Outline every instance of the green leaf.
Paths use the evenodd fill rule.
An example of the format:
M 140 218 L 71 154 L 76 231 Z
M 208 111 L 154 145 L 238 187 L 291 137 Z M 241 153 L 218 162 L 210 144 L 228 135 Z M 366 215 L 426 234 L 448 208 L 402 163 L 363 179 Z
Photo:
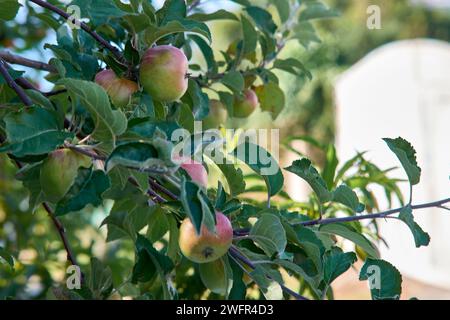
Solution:
M 289 0 L 270 0 L 270 4 L 271 3 L 276 6 L 281 22 L 285 22 L 288 20 L 290 12 L 290 4 Z
M 261 147 L 250 142 L 245 142 L 238 145 L 232 154 L 239 159 L 247 164 L 253 171 L 262 176 L 266 183 L 268 190 L 268 194 L 270 197 L 275 195 L 283 188 L 284 178 L 277 162 L 272 156 L 271 154 Z
M 0 248 L 0 263 L 4 261 L 5 262 L 12 268 L 10 269 L 14 269 L 14 259 L 12 255 L 5 249 L 1 247 Z
M 217 165 L 224 175 L 227 180 L 230 191 L 232 197 L 234 197 L 245 191 L 246 184 L 243 175 L 242 171 L 240 168 L 236 168 L 233 164 L 222 163 L 224 164 L 217 164 Z
M 294 161 L 291 166 L 286 168 L 286 170 L 293 173 L 297 175 L 306 181 L 311 187 L 318 197 L 319 201 L 323 203 L 330 201 L 332 198 L 332 194 L 328 189 L 326 183 L 320 175 L 316 168 L 313 167 L 310 160 L 304 158 L 299 160 Z
M 112 272 L 109 266 L 104 266 L 99 260 L 95 258 L 91 258 L 91 269 L 89 277 L 89 282 L 88 286 L 92 293 L 92 299 L 105 299 L 111 294 L 113 287 Z
M 177 20 L 178 21 L 173 20 L 162 26 L 161 27 L 151 26 L 146 29 L 144 37 L 147 45 L 151 45 L 159 40 L 164 37 L 176 33 L 185 33 L 183 32 L 195 33 L 205 37 L 211 43 L 211 34 L 209 29 L 207 25 L 203 23 L 192 20 L 187 19 Z
M 227 296 L 232 288 L 233 284 L 233 273 L 230 265 L 228 261 L 228 257 L 226 255 L 212 262 L 199 264 L 199 274 L 202 281 L 206 288 L 208 288 L 211 292 L 225 296 Z
M 170 258 L 156 250 L 148 239 L 138 234 L 136 242 L 136 253 L 137 257 L 135 266 L 133 268 L 132 279 L 132 283 L 147 282 L 151 280 L 154 276 L 158 275 L 161 281 L 164 295 L 164 299 L 171 299 L 172 297 L 168 287 L 169 282 L 167 278 L 169 273 L 174 269 L 174 265 Z
M 299 225 L 292 226 L 286 223 L 283 223 L 286 233 L 288 241 L 297 245 L 305 251 L 307 255 L 313 262 L 316 269 L 316 273 L 317 275 L 321 272 L 322 268 L 322 257 L 325 251 L 325 247 L 322 241 L 315 232 L 310 229 L 310 228 Z
M 250 276 L 255 282 L 258 286 L 266 299 L 269 300 L 283 300 L 283 294 L 282 289 L 279 283 L 268 278 L 266 270 L 259 265 L 252 271 L 251 270 Z
M 399 219 L 403 221 L 410 229 L 414 237 L 414 239 L 416 247 L 427 246 L 428 246 L 429 242 L 430 242 L 430 238 L 429 234 L 424 231 L 423 230 L 414 220 L 414 216 L 413 215 L 411 206 L 405 206 L 401 211 L 399 215 Z
M 109 177 L 102 171 L 83 168 L 81 167 L 78 171 L 78 175 L 75 181 L 65 196 L 57 204 L 55 212 L 55 216 L 60 216 L 65 214 L 83 209 L 86 205 L 90 204 L 94 206 L 98 206 L 102 204 L 102 194 L 111 186 Z
M 1 7 L 0 14 L 0 20 L 6 20 L 6 21 L 14 19 L 21 5 L 20 5 L 18 0 L 0 0 L 0 9 Z
M 149 168 L 163 171 L 170 167 L 174 167 L 175 165 L 171 159 L 171 154 L 173 147 L 171 142 L 161 138 L 157 138 L 150 142 L 129 142 L 121 145 L 115 148 L 108 158 L 105 164 L 105 169 L 108 171 L 114 167 L 120 165 L 129 168 L 136 168 L 141 170 Z
M 392 299 L 398 300 L 400 297 L 402 289 L 401 285 L 402 283 L 402 277 L 399 271 L 387 261 L 374 259 L 367 259 L 360 271 L 359 280 L 369 280 L 369 285 L 372 297 L 373 300 Z
M 84 18 L 89 18 L 91 23 L 98 25 L 105 24 L 113 18 L 119 18 L 126 14 L 116 6 L 113 1 L 84 0 L 73 0 L 70 5 L 76 5 L 81 9 L 80 15 Z
M 204 22 L 215 20 L 230 20 L 239 21 L 239 20 L 236 15 L 229 11 L 222 9 L 219 10 L 211 13 L 196 13 L 192 15 L 189 16 L 189 19 Z
M 262 215 L 258 220 L 253 226 L 250 231 L 250 236 L 263 250 L 266 254 L 270 257 L 277 253 L 277 254 L 281 254 L 284 252 L 287 242 L 286 233 L 279 219 L 276 215 L 267 213 Z
M 190 219 L 195 227 L 197 234 L 200 234 L 201 227 L 204 223 L 208 230 L 215 232 L 215 211 L 213 206 L 204 192 L 197 184 L 190 181 L 184 179 L 181 185 L 180 196 L 180 200 L 187 215 Z
M 241 15 L 241 21 L 243 36 L 243 51 L 242 53 L 244 56 L 250 53 L 255 52 L 257 44 L 257 33 L 253 25 L 245 16 Z
M 244 88 L 244 79 L 241 73 L 237 71 L 228 71 L 224 76 L 221 81 L 221 82 L 231 90 L 236 93 L 240 93 Z
M 63 130 L 60 123 L 55 114 L 45 109 L 38 107 L 31 107 L 6 115 L 4 119 L 7 138 L 7 143 L 0 147 L 0 152 L 9 152 L 17 157 L 21 157 L 29 155 L 36 155 L 45 154 L 54 150 L 59 146 L 63 144 L 66 139 L 72 138 L 74 134 Z
M 272 15 L 267 11 L 259 7 L 255 6 L 250 6 L 245 8 L 245 10 L 253 20 L 256 24 L 260 30 L 267 32 L 270 34 L 272 34 L 276 31 L 277 27 L 272 18 Z
M 169 0 L 165 1 L 163 6 L 157 13 L 159 19 L 161 20 L 161 24 L 163 25 L 169 22 L 169 21 L 178 20 L 185 18 L 187 13 L 187 9 L 186 2 L 183 0 Z
M 201 88 L 195 80 L 189 79 L 188 85 L 188 89 L 186 93 L 181 100 L 185 103 L 192 107 L 192 112 L 194 115 L 194 119 L 198 121 L 203 119 L 208 116 L 209 110 L 209 99 L 207 94 L 203 92 Z
M 59 83 L 65 86 L 74 102 L 79 97 L 81 105 L 92 115 L 95 127 L 91 137 L 103 143 L 102 148 L 111 151 L 115 145 L 116 137 L 125 132 L 127 125 L 127 120 L 123 112 L 119 110 L 112 110 L 108 96 L 104 89 L 95 83 L 87 81 L 67 78 L 59 81 Z
M 362 234 L 358 233 L 355 229 L 348 225 L 340 223 L 333 223 L 331 224 L 327 224 L 320 226 L 319 231 L 324 233 L 337 235 L 351 241 L 362 248 L 368 255 L 374 258 L 378 258 L 379 254 L 373 244 L 366 238 Z
M 266 111 L 271 113 L 273 120 L 280 114 L 283 109 L 285 105 L 285 96 L 283 90 L 279 86 L 279 85 L 273 82 L 269 82 L 261 86 L 255 87 L 255 93 L 257 94 L 260 104 L 261 110 Z
M 318 37 L 315 29 L 313 25 L 309 22 L 305 21 L 305 22 L 298 23 L 293 29 L 293 38 L 298 40 L 303 47 L 308 48 L 311 43 L 320 43 L 321 41 L 319 37 Z
M 356 254 L 352 252 L 343 253 L 341 249 L 336 248 L 328 253 L 324 256 L 324 264 L 323 268 L 324 274 L 324 280 L 327 285 L 329 285 L 338 277 L 350 268 L 357 260 Z
M 42 162 L 39 163 L 36 163 L 25 166 L 16 173 L 16 178 L 23 183 L 24 187 L 28 189 L 29 195 L 29 208 L 33 213 L 37 207 L 45 200 L 45 196 L 42 189 L 40 177 L 40 174 Z
M 110 242 L 127 236 L 134 240 L 137 233 L 141 230 L 148 224 L 152 217 L 157 215 L 156 213 L 159 207 L 155 206 L 150 207 L 148 204 L 148 196 L 145 195 L 137 190 L 134 186 L 129 185 L 126 189 L 122 191 L 122 198 L 114 201 L 114 204 L 109 215 L 104 220 L 101 225 L 107 225 L 108 229 L 107 241 Z
M 243 280 L 242 280 L 244 273 L 242 269 L 233 259 L 229 259 L 229 262 L 232 270 L 233 278 L 233 285 L 231 289 L 227 298 L 230 300 L 244 300 L 246 295 L 246 286 Z
M 383 139 L 391 150 L 396 155 L 405 171 L 411 184 L 414 185 L 418 184 L 420 182 L 421 168 L 418 166 L 416 158 L 416 151 L 410 143 L 404 139 L 400 137 L 395 139 L 385 138 Z
M 326 160 L 322 174 L 322 176 L 327 185 L 328 189 L 331 190 L 334 186 L 334 178 L 336 173 L 336 169 L 339 162 L 336 154 L 336 150 L 333 144 L 328 144 L 328 145 L 325 151 Z
M 273 67 L 273 68 L 282 70 L 290 73 L 297 76 L 302 75 L 306 75 L 308 79 L 312 80 L 312 75 L 310 71 L 298 60 L 294 58 L 290 58 L 286 59 L 278 59 L 274 62 Z
M 216 74 L 218 71 L 218 67 L 214 57 L 214 53 L 212 48 L 210 46 L 203 38 L 196 35 L 191 35 L 190 37 L 197 45 L 202 52 L 203 55 L 207 64 L 208 70 L 209 73 Z
M 363 212 L 365 208 L 364 204 L 360 203 L 358 198 L 356 194 L 352 189 L 345 185 L 340 185 L 337 189 L 333 191 L 332 201 L 337 202 L 343 204 L 351 209 L 355 212 L 359 213 Z
M 339 12 L 333 9 L 331 9 L 324 5 L 323 3 L 314 1 L 315 2 L 307 2 L 307 6 L 306 6 L 305 10 L 302 11 L 299 17 L 299 21 L 303 21 L 317 19 L 331 18 L 339 16 Z
M 317 285 L 312 275 L 308 273 L 308 270 L 306 270 L 300 265 L 298 265 L 290 261 L 286 260 L 277 259 L 273 261 L 273 262 L 287 270 L 288 272 L 292 272 L 296 274 L 298 276 L 302 278 L 312 286 L 313 286 Z

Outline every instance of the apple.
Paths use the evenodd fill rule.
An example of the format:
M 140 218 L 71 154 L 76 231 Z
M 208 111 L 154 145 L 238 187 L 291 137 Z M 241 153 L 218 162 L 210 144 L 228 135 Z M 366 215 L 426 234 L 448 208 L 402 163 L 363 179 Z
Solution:
M 62 199 L 72 185 L 77 175 L 79 167 L 89 167 L 91 164 L 91 159 L 88 157 L 75 152 L 69 149 L 65 148 L 63 149 L 59 149 L 51 153 L 44 161 L 40 170 L 40 181 L 42 189 L 47 199 L 52 202 L 55 203 Z
M 137 83 L 127 79 L 118 77 L 112 69 L 106 69 L 96 74 L 95 78 L 95 82 L 105 89 L 105 90 L 110 97 L 113 104 L 116 106 L 121 108 L 127 106 L 130 100 L 132 95 L 139 89 Z
M 175 47 L 168 45 L 162 45 L 148 49 L 143 55 L 140 66 L 140 82 L 146 92 L 151 95 L 153 99 L 163 102 L 171 102 L 179 100 L 185 93 L 188 87 L 188 80 L 187 76 L 188 70 L 188 61 L 183 51 Z
M 196 183 L 202 187 L 206 188 L 208 183 L 208 174 L 203 164 L 188 157 L 181 157 L 175 156 L 174 161 L 179 164 L 182 169 L 188 174 L 192 181 Z
M 189 218 L 186 218 L 182 223 L 180 227 L 179 245 L 181 251 L 186 258 L 197 263 L 205 263 L 214 261 L 225 255 L 231 245 L 233 236 L 233 229 L 230 221 L 222 212 L 216 211 L 216 233 L 211 232 L 205 225 L 202 225 L 200 234 L 197 234 L 194 226 Z
M 249 89 L 247 89 L 243 91 L 243 96 L 239 97 L 235 97 L 235 100 L 233 106 L 233 116 L 239 118 L 244 118 L 250 116 L 257 107 L 259 102 L 256 94 L 253 90 Z
M 215 129 L 222 125 L 226 122 L 228 114 L 226 107 L 223 105 L 221 101 L 212 99 L 214 100 L 210 100 L 209 108 L 209 112 L 208 116 L 204 119 L 202 125 L 203 125 L 203 129 Z

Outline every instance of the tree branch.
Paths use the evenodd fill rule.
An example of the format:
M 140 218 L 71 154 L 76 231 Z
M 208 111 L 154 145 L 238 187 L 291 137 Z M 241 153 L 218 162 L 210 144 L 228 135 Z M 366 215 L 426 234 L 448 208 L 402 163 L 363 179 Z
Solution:
M 118 61 L 128 66 L 128 64 L 122 53 L 115 47 L 97 33 L 95 31 L 91 30 L 89 26 L 83 22 L 76 20 L 75 18 L 73 22 L 79 24 L 82 29 L 89 34 L 98 42 L 104 47 L 108 49 L 115 57 Z M 50 10 L 67 20 L 72 16 L 55 6 L 45 1 L 39 0 L 29 0 L 32 2 L 42 7 Z
M 256 268 L 252 261 L 251 261 L 236 248 L 237 247 L 231 246 L 229 250 L 229 252 L 232 258 L 239 260 L 244 263 L 252 269 Z M 279 283 L 280 286 L 283 291 L 298 300 L 309 300 L 309 299 L 297 293 L 283 285 L 283 284 Z M 245 272 L 248 273 L 248 271 L 243 268 L 241 269 Z M 270 276 L 267 276 L 268 279 L 273 280 Z
M 393 209 L 377 213 L 372 214 L 360 215 L 345 217 L 332 218 L 324 219 L 320 220 L 320 219 L 296 223 L 293 225 L 301 225 L 305 226 L 318 225 L 323 225 L 332 223 L 347 222 L 363 220 L 367 219 L 371 219 L 384 218 L 393 214 L 398 213 L 406 207 L 401 207 L 399 208 Z M 411 207 L 413 210 L 420 209 L 436 207 L 440 207 L 445 204 L 450 202 L 450 198 L 441 200 L 417 205 L 412 205 Z
M 154 189 L 163 193 L 169 197 L 174 200 L 178 200 L 179 198 L 179 197 L 153 179 L 154 178 L 149 178 L 149 182 L 150 184 Z
M 5 61 L 1 58 L 0 59 L 0 72 L 3 77 L 8 85 L 10 87 L 15 91 L 20 99 L 26 106 L 30 106 L 33 104 L 32 100 L 28 97 L 24 90 L 19 86 L 17 84 L 11 76 L 8 71 L 7 68 Z
M 1 58 L 8 62 L 12 64 L 16 64 L 32 68 L 46 71 L 55 73 L 57 71 L 55 67 L 49 64 L 43 62 L 37 61 L 22 57 L 18 55 L 15 55 L 7 51 L 0 51 L 0 58 Z
M 78 265 L 75 255 L 74 255 L 67 238 L 64 226 L 62 224 L 54 215 L 51 209 L 48 205 L 47 203 L 43 202 L 42 204 L 44 208 L 47 212 L 53 223 L 58 232 L 61 239 L 64 247 L 67 254 L 67 260 L 73 265 L 79 266 Z

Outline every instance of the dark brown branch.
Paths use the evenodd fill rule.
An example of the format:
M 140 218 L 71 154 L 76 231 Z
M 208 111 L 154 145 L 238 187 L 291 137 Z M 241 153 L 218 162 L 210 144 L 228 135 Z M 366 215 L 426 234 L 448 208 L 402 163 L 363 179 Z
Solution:
M 49 64 L 42 62 L 22 57 L 18 55 L 15 55 L 7 51 L 0 51 L 0 58 L 1 58 L 10 63 L 24 66 L 32 68 L 46 71 L 56 73 L 57 71 L 55 67 Z
M 7 69 L 7 66 L 5 62 L 1 57 L 0 59 L 0 72 L 3 77 L 8 85 L 10 87 L 15 91 L 22 102 L 27 106 L 31 106 L 33 103 L 32 101 L 25 92 L 14 80 L 9 73 Z
M 229 250 L 231 257 L 241 261 L 242 262 L 252 269 L 256 268 L 252 261 L 251 261 L 244 255 L 235 247 L 231 246 Z M 294 297 L 295 299 L 300 300 L 309 300 L 309 299 L 297 293 L 283 285 L 283 284 L 279 283 L 280 286 L 283 291 L 288 294 Z M 273 280 L 271 277 L 267 276 L 268 279 Z M 242 268 L 244 272 L 246 272 L 245 268 Z
M 108 49 L 115 57 L 118 61 L 128 66 L 128 64 L 122 53 L 115 47 L 102 37 L 96 32 L 90 29 L 88 25 L 78 20 L 74 19 L 74 23 L 79 25 L 83 30 L 89 34 L 99 43 L 104 47 Z M 45 1 L 39 0 L 29 0 L 32 2 L 42 7 L 50 10 L 67 20 L 72 17 L 69 14 L 57 7 Z

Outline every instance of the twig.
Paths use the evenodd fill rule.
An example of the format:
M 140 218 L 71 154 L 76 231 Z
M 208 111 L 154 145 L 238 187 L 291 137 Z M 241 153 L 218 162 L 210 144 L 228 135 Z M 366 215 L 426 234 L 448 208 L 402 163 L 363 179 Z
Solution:
M 406 207 L 401 207 L 399 208 L 393 209 L 377 213 L 364 215 L 351 216 L 347 217 L 331 218 L 319 220 L 314 220 L 295 223 L 292 225 L 301 225 L 305 226 L 318 225 L 323 225 L 332 223 L 347 222 L 369 219 L 385 218 L 385 217 L 393 214 L 398 213 Z M 410 208 L 414 210 L 434 207 L 439 207 L 445 204 L 450 202 L 450 198 L 441 200 L 417 205 L 412 205 Z
M 106 160 L 106 157 L 101 155 L 99 155 L 93 151 L 91 151 L 85 148 L 80 147 L 75 145 L 69 144 L 65 144 L 65 147 L 70 149 L 75 152 L 85 155 L 95 160 L 102 160 L 102 161 Z
M 62 224 L 54 215 L 51 209 L 48 205 L 47 203 L 43 202 L 42 204 L 44 208 L 47 212 L 57 230 L 62 241 L 67 255 L 67 260 L 73 265 L 78 265 L 75 255 L 73 253 L 67 238 L 64 226 Z
M 256 268 L 252 261 L 251 261 L 240 252 L 236 247 L 232 246 L 231 246 L 229 250 L 231 257 L 240 260 L 252 269 Z M 280 286 L 283 291 L 292 296 L 298 300 L 309 300 L 309 299 L 297 293 L 283 285 L 283 284 L 279 283 Z M 248 274 L 249 274 L 247 270 L 244 269 L 246 268 L 240 267 Z M 267 276 L 268 279 L 273 280 L 270 276 Z M 238 264 L 241 266 L 239 263 Z
M 0 58 L 1 58 L 8 62 L 12 64 L 16 64 L 36 69 L 56 73 L 57 71 L 55 67 L 47 63 L 30 59 L 13 54 L 7 51 L 0 51 Z
M 201 1 L 202 0 L 194 0 L 188 8 L 188 10 L 187 8 L 188 13 L 194 9 L 199 5 L 200 5 Z
M 179 198 L 179 197 L 163 186 L 151 178 L 149 178 L 149 182 L 150 184 L 154 189 L 163 193 L 169 197 L 174 200 L 178 200 Z
M 9 73 L 7 69 L 5 61 L 1 58 L 0 59 L 0 72 L 3 77 L 8 85 L 10 87 L 15 91 L 20 99 L 26 106 L 30 106 L 33 104 L 32 101 L 25 92 L 14 80 Z
M 89 26 L 83 22 L 76 19 L 72 22 L 79 24 L 80 27 L 94 38 L 98 42 L 104 47 L 108 49 L 116 58 L 120 62 L 128 65 L 128 64 L 122 53 L 119 50 L 119 49 L 113 46 L 106 40 L 97 33 L 95 31 L 91 30 Z M 45 1 L 39 0 L 29 0 L 32 2 L 42 7 L 50 10 L 67 20 L 72 16 L 55 6 Z
M 61 89 L 53 91 L 47 92 L 43 92 L 41 91 L 31 83 L 27 80 L 24 78 L 18 78 L 15 80 L 18 85 L 25 89 L 29 89 L 34 90 L 39 92 L 46 97 L 48 97 L 53 96 L 58 94 L 67 92 L 67 89 Z

